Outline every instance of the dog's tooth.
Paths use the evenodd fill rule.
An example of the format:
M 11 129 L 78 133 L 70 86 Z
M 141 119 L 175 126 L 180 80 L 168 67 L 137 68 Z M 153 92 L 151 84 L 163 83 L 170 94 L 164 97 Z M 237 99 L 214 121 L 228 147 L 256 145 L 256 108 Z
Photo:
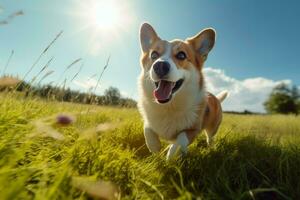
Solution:
M 158 83 L 158 87 L 160 87 L 162 81 L 159 81 Z
M 172 82 L 172 88 L 174 88 L 176 84 L 176 82 Z

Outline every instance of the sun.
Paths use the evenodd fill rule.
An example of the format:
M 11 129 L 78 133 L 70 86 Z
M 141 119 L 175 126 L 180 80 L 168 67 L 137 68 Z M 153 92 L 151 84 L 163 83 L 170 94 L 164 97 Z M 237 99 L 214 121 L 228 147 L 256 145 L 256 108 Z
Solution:
M 72 24 L 73 24 L 77 27 L 74 32 L 75 35 L 79 34 L 86 40 L 86 44 L 92 53 L 98 54 L 101 49 L 105 50 L 107 46 L 109 46 L 114 43 L 121 40 L 124 34 L 128 32 L 135 19 L 134 15 L 132 11 L 132 6 L 129 1 L 119 0 L 74 0 L 74 5 L 69 13 L 73 20 Z
M 99 1 L 94 3 L 94 4 L 91 8 L 90 13 L 88 13 L 90 19 L 89 19 L 91 23 L 95 28 L 104 29 L 111 29 L 122 24 L 121 12 L 121 8 L 117 5 L 115 1 Z
M 128 9 L 124 3 L 124 1 L 118 0 L 87 0 L 79 2 L 76 11 L 76 16 L 81 20 L 79 20 L 83 25 L 83 29 L 91 29 L 105 31 L 113 31 L 121 28 L 127 25 L 130 20 Z

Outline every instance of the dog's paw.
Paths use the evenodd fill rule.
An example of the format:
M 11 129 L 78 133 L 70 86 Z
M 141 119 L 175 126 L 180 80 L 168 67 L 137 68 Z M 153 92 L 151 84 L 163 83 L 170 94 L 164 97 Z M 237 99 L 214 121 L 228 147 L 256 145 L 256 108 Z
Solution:
M 161 149 L 161 144 L 159 143 L 150 143 L 152 144 L 147 143 L 147 146 L 150 152 L 153 153 L 158 153 Z
M 207 137 L 206 141 L 207 143 L 207 147 L 211 148 L 212 147 L 214 142 L 214 138 L 212 137 Z
M 170 145 L 166 158 L 167 162 L 168 161 L 174 158 L 183 157 L 187 154 L 187 149 L 177 144 L 174 144 Z
M 169 146 L 169 150 L 168 150 L 166 159 L 167 161 L 174 157 L 177 153 L 179 149 L 179 146 L 177 144 L 173 144 Z

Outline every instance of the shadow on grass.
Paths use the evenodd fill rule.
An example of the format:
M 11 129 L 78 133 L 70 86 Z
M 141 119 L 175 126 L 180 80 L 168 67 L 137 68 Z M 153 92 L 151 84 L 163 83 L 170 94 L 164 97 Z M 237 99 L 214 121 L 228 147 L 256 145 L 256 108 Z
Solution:
M 189 154 L 177 164 L 178 168 L 176 167 L 176 163 L 168 168 L 160 169 L 164 171 L 162 181 L 165 183 L 173 183 L 175 191 L 171 192 L 169 195 L 176 193 L 184 194 L 185 192 L 190 193 L 194 196 L 204 197 L 206 199 L 300 199 L 300 148 L 295 145 L 291 145 L 287 147 L 275 146 L 253 136 L 248 136 L 241 138 L 224 138 L 220 139 L 216 142 L 215 146 L 211 148 L 199 147 L 198 143 L 204 143 L 200 139 L 196 144 L 190 147 Z
M 161 174 L 152 177 L 153 184 L 157 185 L 157 188 L 166 199 L 178 198 L 178 196 L 185 198 L 190 198 L 200 197 L 206 199 L 300 199 L 300 184 L 299 180 L 300 176 L 300 147 L 295 144 L 275 145 L 256 136 L 236 136 L 232 135 L 217 139 L 213 147 L 207 147 L 204 136 L 199 137 L 189 148 L 189 152 L 187 156 L 180 160 L 169 162 L 165 162 L 165 155 L 151 156 L 145 144 L 141 124 L 132 122 L 134 123 L 127 123 L 113 133 L 112 137 L 107 141 L 129 152 L 134 152 L 134 159 L 142 170 L 147 162 L 154 169 L 149 171 Z M 126 188 L 126 193 L 131 194 L 130 189 Z M 126 180 L 135 182 L 128 176 Z M 124 181 L 117 181 L 121 186 Z M 149 175 L 143 174 L 141 177 Z M 131 170 L 135 171 L 129 166 Z

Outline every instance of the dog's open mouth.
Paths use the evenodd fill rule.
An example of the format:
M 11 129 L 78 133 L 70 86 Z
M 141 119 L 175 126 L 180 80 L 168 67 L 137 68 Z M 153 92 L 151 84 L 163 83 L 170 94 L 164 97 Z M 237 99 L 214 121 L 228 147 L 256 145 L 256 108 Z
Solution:
M 156 89 L 153 91 L 153 95 L 158 102 L 164 104 L 162 103 L 166 103 L 170 101 L 172 97 L 173 92 L 174 93 L 181 87 L 184 80 L 185 79 L 181 79 L 175 82 L 168 81 L 164 80 L 160 80 L 159 82 L 155 82 Z

